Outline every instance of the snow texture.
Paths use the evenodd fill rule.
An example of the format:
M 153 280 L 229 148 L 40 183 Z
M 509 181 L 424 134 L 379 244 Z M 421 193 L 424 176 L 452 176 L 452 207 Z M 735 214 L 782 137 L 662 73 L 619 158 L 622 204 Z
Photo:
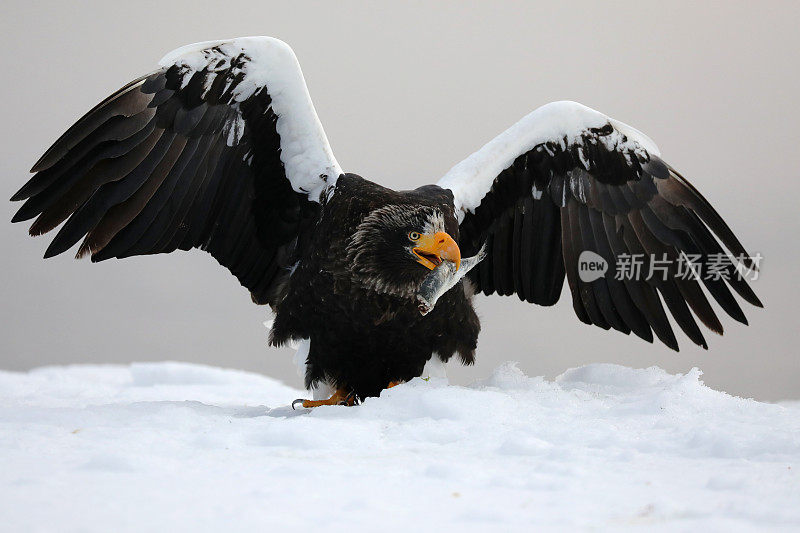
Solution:
M 438 182 L 439 187 L 453 190 L 455 207 L 461 221 L 466 211 L 474 211 L 491 188 L 494 180 L 502 171 L 510 166 L 516 158 L 542 143 L 551 142 L 564 146 L 579 142 L 581 136 L 588 133 L 590 129 L 602 127 L 610 123 L 614 129 L 611 135 L 598 137 L 598 141 L 606 144 L 609 148 L 628 149 L 637 152 L 643 150 L 653 155 L 660 155 L 659 149 L 651 139 L 634 128 L 579 103 L 570 101 L 559 101 L 546 104 L 533 111 L 471 155 L 453 167 Z M 534 190 L 534 196 L 542 193 Z
M 245 372 L 170 362 L 111 366 L 44 367 L 25 373 L 0 372 L 0 529 L 7 531 L 476 531 L 618 530 L 640 525 L 657 530 L 761 531 L 800 528 L 800 404 L 773 405 L 734 397 L 703 386 L 698 369 L 672 376 L 657 368 L 639 369 L 600 364 L 569 370 L 554 380 L 527 377 L 510 362 L 470 387 L 450 386 L 443 378 L 415 379 L 357 407 L 323 407 L 298 413 L 282 406 L 303 393 L 269 378 Z
M 244 77 L 233 92 L 234 101 L 239 102 L 246 100 L 260 89 L 265 88 L 272 100 L 272 107 L 278 118 L 276 128 L 281 140 L 281 157 L 287 176 L 295 191 L 309 193 L 309 198 L 317 202 L 326 185 L 331 188 L 342 171 L 335 158 L 311 100 L 300 66 L 293 51 L 285 42 L 269 37 L 244 37 L 235 39 L 195 43 L 174 50 L 160 60 L 159 66 L 164 67 L 175 65 L 183 67 L 183 83 L 187 85 L 193 73 L 206 69 L 210 72 L 219 71 L 230 68 L 231 62 L 243 54 L 248 60 L 234 70 L 236 74 L 241 73 Z M 227 140 L 229 144 L 237 142 L 243 132 L 244 122 L 230 129 Z M 207 75 L 206 90 L 210 88 L 215 75 Z

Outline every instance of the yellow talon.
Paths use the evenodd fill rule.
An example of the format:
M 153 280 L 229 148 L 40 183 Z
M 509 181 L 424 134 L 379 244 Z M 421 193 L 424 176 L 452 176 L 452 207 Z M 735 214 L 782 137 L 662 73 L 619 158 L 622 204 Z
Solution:
M 355 395 L 348 393 L 343 389 L 338 389 L 330 398 L 323 400 L 313 400 L 299 399 L 292 402 L 292 408 L 295 409 L 295 405 L 299 403 L 305 408 L 310 408 L 327 405 L 342 405 L 351 406 L 355 405 Z

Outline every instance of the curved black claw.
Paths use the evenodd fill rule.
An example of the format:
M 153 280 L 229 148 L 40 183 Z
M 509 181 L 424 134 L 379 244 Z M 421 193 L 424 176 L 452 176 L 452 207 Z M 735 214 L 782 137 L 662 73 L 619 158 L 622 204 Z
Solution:
M 340 401 L 338 405 L 350 406 L 354 405 L 358 405 L 360 402 L 358 398 L 354 392 L 350 392 L 342 401 Z
M 303 402 L 307 401 L 304 399 L 297 399 L 292 402 L 291 406 L 293 410 L 297 410 L 296 409 L 295 405 L 299 403 L 301 406 L 302 407 Z

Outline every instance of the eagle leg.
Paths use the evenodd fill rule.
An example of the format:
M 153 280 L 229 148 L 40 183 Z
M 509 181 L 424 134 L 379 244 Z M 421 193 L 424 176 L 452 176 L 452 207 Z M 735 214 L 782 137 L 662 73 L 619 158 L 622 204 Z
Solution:
M 326 405 L 341 405 L 352 406 L 356 404 L 356 398 L 353 393 L 349 393 L 344 389 L 337 389 L 331 397 L 325 400 L 314 400 L 298 399 L 292 402 L 292 407 L 294 410 L 299 403 L 304 408 L 311 408 Z
M 340 389 L 342 388 L 336 390 L 332 396 L 325 400 L 317 400 L 297 399 L 292 402 L 292 408 L 296 409 L 296 405 L 300 405 L 304 408 L 311 408 L 326 405 L 339 405 L 352 406 L 356 404 L 357 400 L 354 393 L 347 393 L 345 389 Z M 385 387 L 388 389 L 404 383 L 404 381 L 392 381 Z

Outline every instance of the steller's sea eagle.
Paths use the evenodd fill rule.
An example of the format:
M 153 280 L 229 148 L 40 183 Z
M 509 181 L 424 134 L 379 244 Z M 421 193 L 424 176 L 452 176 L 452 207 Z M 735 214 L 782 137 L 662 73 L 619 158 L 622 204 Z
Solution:
M 265 36 L 190 44 L 166 55 L 155 72 L 134 80 L 96 106 L 64 133 L 30 170 L 36 173 L 11 199 L 24 202 L 12 221 L 32 220 L 31 235 L 44 234 L 66 221 L 46 250 L 45 258 L 60 254 L 83 239 L 76 256 L 90 255 L 93 261 L 201 248 L 234 274 L 258 304 L 270 304 L 275 314 L 270 344 L 308 339 L 305 385 L 329 384 L 334 392 L 328 400 L 301 400 L 302 405 L 350 404 L 419 375 L 432 355 L 446 361 L 457 353 L 462 363 L 472 364 L 480 326 L 471 302 L 472 293 L 516 295 L 522 300 L 550 307 L 559 299 L 566 276 L 574 310 L 580 321 L 653 341 L 654 335 L 672 349 L 679 349 L 662 302 L 691 341 L 708 348 L 694 315 L 716 334 L 724 331 L 699 283 L 734 320 L 747 322 L 729 287 L 754 306 L 762 306 L 741 272 L 757 266 L 719 214 L 686 179 L 662 160 L 655 144 L 639 131 L 575 102 L 555 102 L 537 109 L 450 170 L 437 184 L 397 192 L 340 169 L 314 109 L 296 57 L 288 44 Z M 455 276 L 433 309 L 420 310 L 419 287 L 445 263 L 458 273 L 462 256 L 479 256 L 484 258 L 462 279 Z M 618 276 L 620 259 L 642 257 L 644 271 L 661 261 L 670 264 L 660 275 Z M 694 278 L 678 275 L 682 260 L 692 268 L 713 268 L 715 275 Z M 584 260 L 602 270 L 588 279 L 580 269 Z

